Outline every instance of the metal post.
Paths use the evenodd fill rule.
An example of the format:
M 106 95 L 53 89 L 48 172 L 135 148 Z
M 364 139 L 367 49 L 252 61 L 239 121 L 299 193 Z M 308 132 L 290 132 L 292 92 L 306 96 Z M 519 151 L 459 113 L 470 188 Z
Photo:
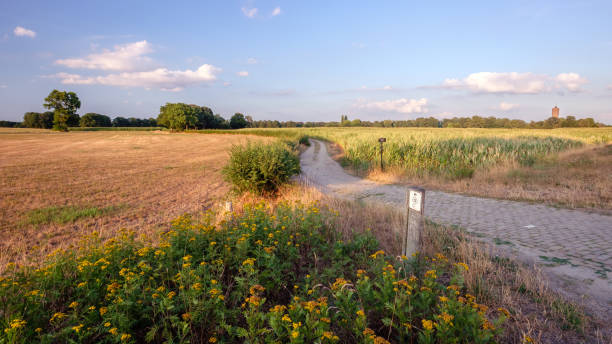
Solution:
M 402 254 L 409 257 L 414 253 L 420 251 L 420 242 L 424 224 L 425 189 L 417 187 L 409 187 L 407 191 L 406 200 L 406 228 L 402 240 Z

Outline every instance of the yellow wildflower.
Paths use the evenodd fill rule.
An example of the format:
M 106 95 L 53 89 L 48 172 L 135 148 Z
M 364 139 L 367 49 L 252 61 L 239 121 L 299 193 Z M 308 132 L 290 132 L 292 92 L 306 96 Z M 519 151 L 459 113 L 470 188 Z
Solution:
M 460 263 L 456 263 L 456 266 L 460 267 L 458 266 L 460 266 L 464 268 L 466 270 L 464 271 L 469 271 L 469 269 L 468 265 L 464 264 L 466 263 L 458 262 Z
M 110 330 L 109 328 L 109 333 L 114 334 L 112 335 L 116 335 L 118 330 L 116 329 L 118 328 L 111 328 Z
M 121 335 L 121 341 L 126 341 L 130 339 L 132 337 L 130 336 L 132 335 L 128 334 L 125 333 Z
M 379 255 L 383 255 L 386 253 L 382 250 L 380 250 L 374 253 L 375 254 L 370 255 L 370 257 L 376 259 Z
M 248 265 L 253 266 L 256 259 L 254 258 L 246 258 L 248 259 L 244 260 L 242 264 L 243 266 Z
M 57 319 L 59 320 L 63 319 L 66 315 L 65 314 L 61 312 L 59 312 L 55 313 L 51 318 L 50 321 L 52 322 Z
M 432 330 L 433 328 L 433 322 L 430 320 L 422 319 L 422 324 L 424 329 L 427 330 Z

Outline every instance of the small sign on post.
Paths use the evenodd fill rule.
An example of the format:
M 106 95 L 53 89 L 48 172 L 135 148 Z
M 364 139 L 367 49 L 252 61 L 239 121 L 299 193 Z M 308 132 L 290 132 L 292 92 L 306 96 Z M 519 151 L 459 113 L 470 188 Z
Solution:
M 420 246 L 421 235 L 424 225 L 424 213 L 425 191 L 424 189 L 417 187 L 409 187 L 407 191 L 406 208 L 406 228 L 402 239 L 402 254 L 408 257 L 419 250 Z

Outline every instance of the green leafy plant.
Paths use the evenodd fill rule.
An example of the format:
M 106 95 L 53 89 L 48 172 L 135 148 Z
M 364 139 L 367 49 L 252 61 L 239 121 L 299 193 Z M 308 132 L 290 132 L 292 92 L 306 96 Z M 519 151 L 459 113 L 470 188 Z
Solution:
M 250 192 L 260 194 L 272 193 L 278 190 L 280 186 L 288 181 L 291 176 L 300 173 L 299 161 L 298 157 L 286 148 L 287 147 L 280 143 L 271 144 L 251 143 L 245 146 L 236 146 L 232 148 L 230 158 L 228 163 L 223 170 L 224 175 L 227 181 L 231 183 L 237 192 Z

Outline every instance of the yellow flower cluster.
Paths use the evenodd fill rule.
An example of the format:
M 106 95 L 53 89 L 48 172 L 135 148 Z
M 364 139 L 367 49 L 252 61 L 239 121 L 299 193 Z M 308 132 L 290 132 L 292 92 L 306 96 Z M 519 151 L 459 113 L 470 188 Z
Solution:
M 350 281 L 347 280 L 343 278 L 336 278 L 336 280 L 333 284 L 332 286 L 332 290 L 336 291 L 344 287 L 345 285 L 350 284 Z

